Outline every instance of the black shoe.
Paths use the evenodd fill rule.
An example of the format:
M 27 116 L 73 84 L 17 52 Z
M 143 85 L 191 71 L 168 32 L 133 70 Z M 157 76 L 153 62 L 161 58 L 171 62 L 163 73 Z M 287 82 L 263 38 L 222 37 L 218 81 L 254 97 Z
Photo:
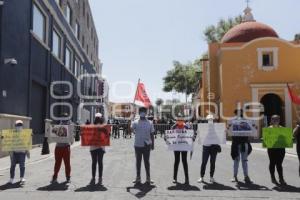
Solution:
M 288 185 L 287 184 L 283 178 L 282 177 L 279 181 L 280 185 L 284 186 Z
M 67 184 L 71 183 L 71 177 L 66 177 L 66 183 L 69 183 Z
M 90 182 L 90 185 L 95 185 L 95 178 L 92 178 Z
M 178 184 L 177 179 L 173 179 L 172 183 L 175 184 L 177 184 L 177 182 Z
M 99 178 L 98 182 L 98 186 L 103 186 L 103 179 L 101 178 Z
M 246 176 L 244 179 L 245 183 L 248 184 L 252 184 L 252 182 L 250 178 L 248 177 L 250 176 Z
M 57 183 L 57 178 L 52 178 L 51 183 L 52 184 L 57 184 L 58 182 Z
M 278 183 L 275 177 L 272 176 L 271 178 L 271 182 L 276 185 L 278 185 Z

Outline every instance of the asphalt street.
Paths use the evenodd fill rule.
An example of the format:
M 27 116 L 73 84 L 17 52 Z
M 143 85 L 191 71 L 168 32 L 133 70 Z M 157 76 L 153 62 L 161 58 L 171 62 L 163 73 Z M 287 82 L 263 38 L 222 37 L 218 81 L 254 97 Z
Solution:
M 88 148 L 83 148 L 79 146 L 72 148 L 71 162 L 72 168 L 72 181 L 70 185 L 65 185 L 64 168 L 62 168 L 60 174 L 57 185 L 51 185 L 50 182 L 53 171 L 54 161 L 53 157 L 28 165 L 26 169 L 26 185 L 21 188 L 16 184 L 11 186 L 5 185 L 9 178 L 9 170 L 4 170 L 0 171 L 0 192 L 0 200 L 13 199 L 32 199 L 30 200 L 41 199 L 73 200 L 82 199 L 114 199 L 118 200 L 137 199 L 204 199 L 300 199 L 300 179 L 298 173 L 298 159 L 292 155 L 287 155 L 284 161 L 284 173 L 288 186 L 284 187 L 275 186 L 271 183 L 268 168 L 268 159 L 267 154 L 264 150 L 255 149 L 249 158 L 249 170 L 250 176 L 254 183 L 248 186 L 242 182 L 237 184 L 230 182 L 232 175 L 232 167 L 233 163 L 230 154 L 230 146 L 226 145 L 222 147 L 222 153 L 217 158 L 215 178 L 217 183 L 213 184 L 207 183 L 196 183 L 199 177 L 201 160 L 201 145 L 195 144 L 195 151 L 192 158 L 189 162 L 190 186 L 180 184 L 176 185 L 172 183 L 173 166 L 174 158 L 173 152 L 168 151 L 163 140 L 159 138 L 156 142 L 155 150 L 151 154 L 151 169 L 152 179 L 156 182 L 151 186 L 144 185 L 136 186 L 131 182 L 135 177 L 135 159 L 133 145 L 133 139 L 126 139 L 112 140 L 112 146 L 108 148 L 104 158 L 104 168 L 103 187 L 93 186 L 89 186 L 91 175 L 91 160 Z M 184 179 L 182 165 L 180 165 L 179 172 L 178 181 L 183 183 Z M 208 167 L 205 181 L 209 182 L 209 164 Z M 240 167 L 239 180 L 243 180 L 241 165 Z M 143 181 L 145 181 L 144 168 L 142 168 L 143 176 Z M 17 178 L 19 173 L 17 168 Z

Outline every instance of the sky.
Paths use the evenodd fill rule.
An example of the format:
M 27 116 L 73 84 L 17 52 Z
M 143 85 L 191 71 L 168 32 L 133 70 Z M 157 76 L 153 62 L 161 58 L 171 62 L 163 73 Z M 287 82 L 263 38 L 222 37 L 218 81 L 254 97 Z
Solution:
M 172 69 L 172 62 L 175 60 L 185 63 L 194 60 L 206 51 L 208 47 L 203 35 L 203 32 L 208 25 L 214 25 L 222 18 L 234 17 L 242 13 L 246 6 L 246 0 L 89 0 L 93 16 L 99 39 L 99 57 L 103 65 L 103 76 L 107 78 L 110 86 L 110 101 L 115 102 L 133 102 L 137 84 L 139 77 L 145 85 L 148 94 L 153 104 L 157 98 L 169 99 L 176 98 L 184 99 L 184 95 L 173 93 L 167 93 L 163 92 L 163 78 L 168 70 Z M 252 9 L 255 20 L 269 25 L 274 28 L 281 38 L 288 40 L 293 40 L 295 33 L 300 33 L 300 0 L 251 0 L 249 5 Z

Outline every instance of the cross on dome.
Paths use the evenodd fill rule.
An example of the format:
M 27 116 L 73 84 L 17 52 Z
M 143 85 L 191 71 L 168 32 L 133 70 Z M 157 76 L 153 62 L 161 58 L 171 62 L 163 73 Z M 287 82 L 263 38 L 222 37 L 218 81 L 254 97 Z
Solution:
M 254 17 L 251 11 L 253 10 L 249 7 L 250 0 L 246 0 L 247 6 L 245 10 L 244 11 L 243 22 L 255 21 Z

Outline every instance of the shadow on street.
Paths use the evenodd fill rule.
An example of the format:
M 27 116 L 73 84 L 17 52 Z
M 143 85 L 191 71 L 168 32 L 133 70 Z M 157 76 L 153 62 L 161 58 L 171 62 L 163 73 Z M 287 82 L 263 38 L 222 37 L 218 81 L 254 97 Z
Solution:
M 203 187 L 204 190 L 236 190 L 236 188 L 235 188 L 221 184 L 216 182 L 211 184 L 206 182 L 204 182 L 205 185 Z
M 41 187 L 36 190 L 40 191 L 64 191 L 68 190 L 69 186 L 68 186 L 67 182 L 62 182 L 64 183 L 58 183 L 52 184 L 42 187 Z
M 271 191 L 268 187 L 260 185 L 253 183 L 247 184 L 242 182 L 238 182 L 236 185 L 236 186 L 238 189 L 239 190 L 256 190 L 267 191 Z
M 300 188 L 298 188 L 294 186 L 289 185 L 283 186 L 279 186 L 279 185 L 273 188 L 273 190 L 280 192 L 289 192 L 300 193 Z
M 200 189 L 198 187 L 186 184 L 183 184 L 179 183 L 173 186 L 168 187 L 167 189 L 170 190 L 187 191 L 200 191 Z
M 133 186 L 127 187 L 126 190 L 129 194 L 130 193 L 136 197 L 139 198 L 139 199 L 144 197 L 151 191 L 155 188 L 156 188 L 156 186 L 145 183 L 143 184 L 136 184 Z M 139 190 L 137 191 L 139 192 L 135 193 L 130 190 Z
M 105 186 L 101 185 L 95 185 L 97 184 L 93 185 L 90 184 L 86 186 L 81 188 L 76 189 L 75 192 L 98 192 L 102 191 L 103 192 L 108 190 Z
M 1 186 L 0 187 L 0 191 L 3 191 L 13 189 L 21 188 L 22 186 L 21 187 L 20 182 L 17 182 L 13 184 L 7 183 Z

